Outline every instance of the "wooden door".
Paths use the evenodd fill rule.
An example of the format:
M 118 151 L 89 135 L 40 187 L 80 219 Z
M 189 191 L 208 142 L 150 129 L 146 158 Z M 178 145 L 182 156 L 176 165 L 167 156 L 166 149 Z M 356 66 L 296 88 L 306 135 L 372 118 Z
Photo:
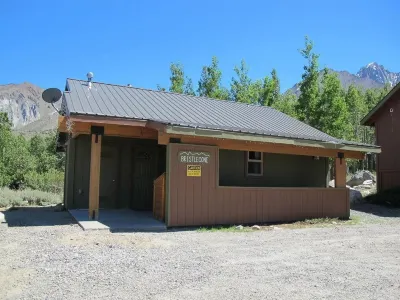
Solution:
M 133 166 L 132 177 L 133 181 L 132 185 L 133 189 L 132 197 L 131 208 L 135 210 L 152 210 L 153 194 L 153 183 L 156 178 L 157 156 L 157 151 L 155 147 L 139 147 L 134 149 L 133 154 Z
M 117 207 L 117 198 L 118 176 L 118 148 L 111 145 L 103 145 L 101 153 L 100 178 L 99 204 L 99 208 L 106 208 L 111 209 Z

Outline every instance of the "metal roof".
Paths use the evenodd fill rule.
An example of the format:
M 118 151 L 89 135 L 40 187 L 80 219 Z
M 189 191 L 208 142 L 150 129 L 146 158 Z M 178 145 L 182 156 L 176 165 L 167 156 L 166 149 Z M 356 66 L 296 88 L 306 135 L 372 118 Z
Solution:
M 268 136 L 323 142 L 346 145 L 357 145 L 367 147 L 376 148 L 376 146 L 346 141 L 335 138 L 270 107 L 246 104 L 225 100 L 217 100 L 208 98 L 168 92 L 151 90 L 133 87 L 94 82 L 89 86 L 87 81 L 71 79 L 67 79 L 66 91 L 63 98 L 66 105 L 67 114 L 72 114 L 114 117 L 153 121 L 166 124 L 196 128 L 253 134 Z
M 378 102 L 374 108 L 360 121 L 361 125 L 371 125 L 369 122 L 371 118 L 387 101 L 399 90 L 400 90 L 400 82 L 392 88 L 382 100 Z

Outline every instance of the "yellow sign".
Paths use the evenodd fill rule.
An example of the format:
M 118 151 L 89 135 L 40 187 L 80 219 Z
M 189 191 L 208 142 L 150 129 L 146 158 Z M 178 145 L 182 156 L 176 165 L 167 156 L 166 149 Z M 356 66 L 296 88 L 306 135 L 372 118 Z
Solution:
M 201 177 L 201 165 L 187 165 L 187 176 Z

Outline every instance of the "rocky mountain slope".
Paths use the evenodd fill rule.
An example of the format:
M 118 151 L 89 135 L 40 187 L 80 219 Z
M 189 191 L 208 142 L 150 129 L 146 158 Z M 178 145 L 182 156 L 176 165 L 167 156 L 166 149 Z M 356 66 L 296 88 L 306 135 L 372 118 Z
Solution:
M 364 89 L 377 88 L 383 87 L 386 84 L 393 86 L 400 82 L 400 72 L 398 73 L 392 72 L 388 70 L 383 66 L 376 63 L 377 62 L 372 62 L 365 66 L 360 69 L 356 74 L 352 74 L 346 71 L 341 71 L 329 70 L 336 73 L 344 88 L 346 89 L 352 84 L 360 87 Z M 290 90 L 297 95 L 300 93 L 299 88 L 299 84 L 295 84 Z
M 13 129 L 17 131 L 27 133 L 31 132 L 33 133 L 47 131 L 55 128 L 57 123 L 57 114 L 51 105 L 44 102 L 41 98 L 43 89 L 30 83 L 25 82 L 21 84 L 12 84 L 0 85 L 0 111 L 6 112 L 13 126 Z
M 396 85 L 400 80 L 400 72 L 398 73 L 391 72 L 384 68 L 384 66 L 378 64 L 374 62 L 369 64 L 365 67 L 362 67 L 356 75 L 358 78 L 363 79 L 370 79 L 374 81 L 384 85 L 384 84 L 389 83 L 391 87 L 392 86 Z

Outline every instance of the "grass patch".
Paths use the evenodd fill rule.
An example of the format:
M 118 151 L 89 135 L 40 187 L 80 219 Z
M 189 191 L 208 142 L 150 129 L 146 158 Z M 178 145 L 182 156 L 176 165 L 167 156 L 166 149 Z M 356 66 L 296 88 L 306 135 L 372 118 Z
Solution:
M 310 228 L 314 227 L 318 228 L 350 225 L 356 225 L 361 223 L 361 218 L 358 216 L 353 216 L 347 220 L 336 218 L 322 218 L 308 219 L 291 223 L 281 223 L 269 225 L 264 225 L 260 226 L 262 230 L 293 229 L 306 228 Z M 199 232 L 248 232 L 252 231 L 257 232 L 257 230 L 253 230 L 250 226 L 243 226 L 243 229 L 236 229 L 236 226 L 218 226 L 214 227 L 201 227 L 196 230 Z
M 283 227 L 287 228 L 291 228 L 295 229 L 296 228 L 317 227 L 327 227 L 341 225 L 355 225 L 360 223 L 360 219 L 358 216 L 354 216 L 349 219 L 345 220 L 337 218 L 325 218 L 307 219 L 302 221 L 298 221 L 293 223 L 287 224 L 282 224 Z
M 28 189 L 22 190 L 12 190 L 8 188 L 0 188 L 0 207 L 4 208 L 22 206 L 36 205 L 37 206 L 45 206 L 49 205 L 58 204 L 62 202 L 62 196 L 59 194 Z
M 199 232 L 239 232 L 245 232 L 254 231 L 249 227 L 243 226 L 243 229 L 236 229 L 236 226 L 218 226 L 214 227 L 201 227 L 196 230 Z

